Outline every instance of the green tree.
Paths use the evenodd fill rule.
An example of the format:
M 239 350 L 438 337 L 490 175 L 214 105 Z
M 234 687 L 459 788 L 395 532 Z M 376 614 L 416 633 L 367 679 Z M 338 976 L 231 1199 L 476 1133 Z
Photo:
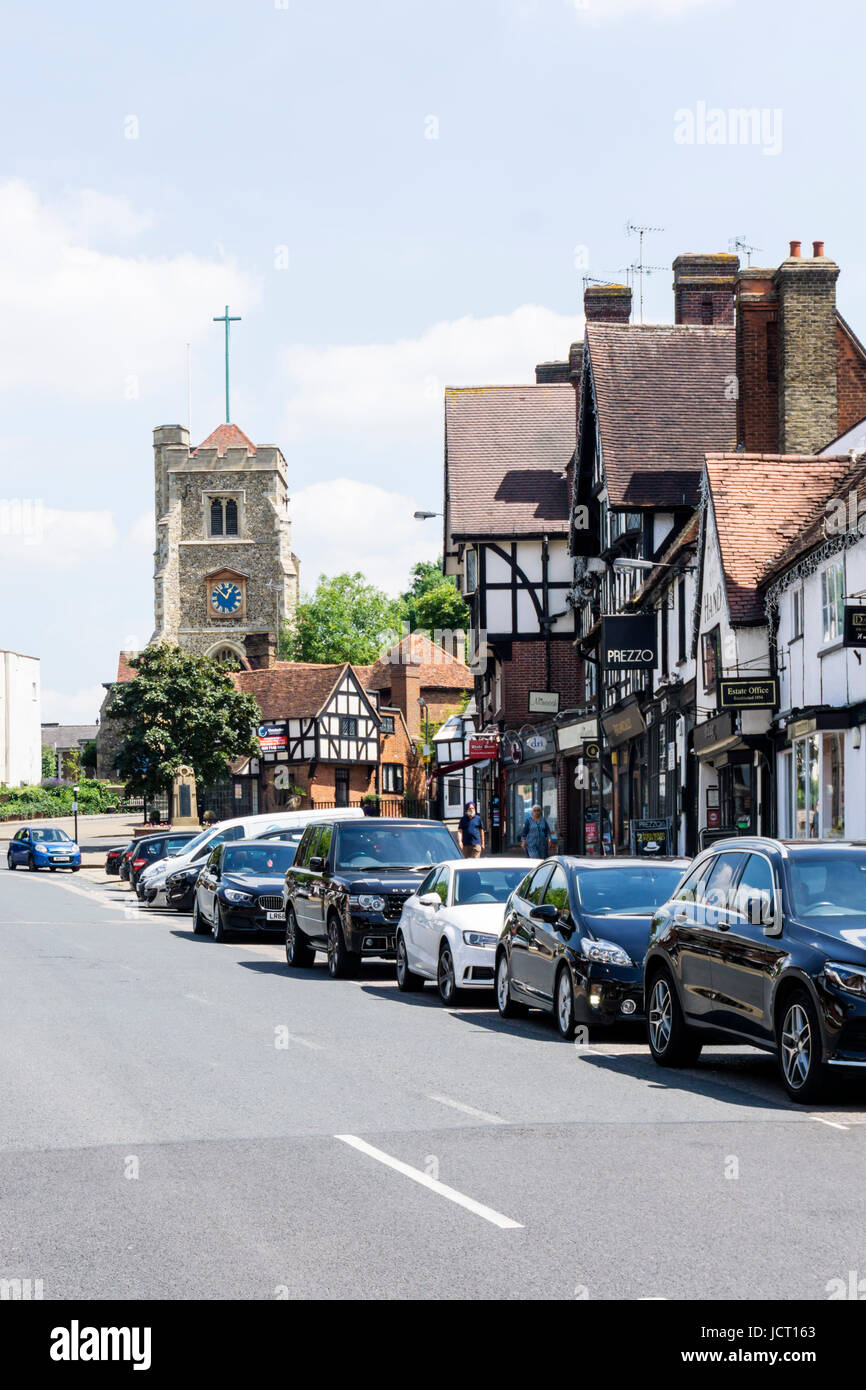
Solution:
M 327 663 L 347 661 L 358 664 L 371 664 L 400 634 L 404 605 L 366 581 L 361 572 L 341 574 L 331 578 L 321 575 L 313 595 L 304 595 L 299 603 L 294 624 L 283 628 L 280 637 L 280 655 L 288 660 Z
M 41 755 L 42 779 L 56 777 L 57 773 L 57 756 L 53 748 L 42 745 Z
M 106 716 L 124 721 L 124 740 L 117 758 L 117 768 L 126 785 L 127 794 L 152 798 L 169 789 L 173 778 L 182 765 L 192 766 L 198 780 L 207 786 L 228 773 L 230 759 L 258 751 L 253 731 L 261 716 L 254 698 L 237 690 L 228 674 L 210 659 L 186 653 L 176 646 L 160 645 L 147 648 L 129 663 L 138 672 L 133 680 L 117 686 Z
M 402 596 L 405 614 L 412 630 L 425 629 L 432 635 L 436 630 L 469 630 L 469 611 L 458 589 L 454 577 L 443 575 L 441 559 L 435 562 L 421 561 L 413 567 L 410 577 L 410 587 Z
M 86 773 L 94 774 L 97 766 L 97 744 L 95 739 L 86 742 L 81 752 L 81 765 Z

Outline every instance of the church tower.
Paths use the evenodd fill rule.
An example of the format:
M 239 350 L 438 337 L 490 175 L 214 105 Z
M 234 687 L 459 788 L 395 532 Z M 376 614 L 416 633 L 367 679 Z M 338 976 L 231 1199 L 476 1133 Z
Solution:
M 244 638 L 249 634 L 275 631 L 295 614 L 298 598 L 298 559 L 292 554 L 286 461 L 278 446 L 256 445 L 234 424 L 221 424 L 199 447 L 190 449 L 188 429 L 175 424 L 154 429 L 156 530 L 154 607 L 155 631 L 151 641 L 173 643 L 190 652 L 212 656 L 231 664 L 244 659 Z

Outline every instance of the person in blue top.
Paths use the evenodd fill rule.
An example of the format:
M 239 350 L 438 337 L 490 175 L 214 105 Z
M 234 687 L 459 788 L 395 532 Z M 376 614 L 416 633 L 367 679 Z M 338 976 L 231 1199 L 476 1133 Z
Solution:
M 553 836 L 550 826 L 543 814 L 541 806 L 536 804 L 531 809 L 531 813 L 526 817 L 520 839 L 528 857 L 544 859 L 549 854 Z
M 484 829 L 481 817 L 477 814 L 475 803 L 470 801 L 465 804 L 464 814 L 458 824 L 458 841 L 464 858 L 479 857 L 484 851 Z

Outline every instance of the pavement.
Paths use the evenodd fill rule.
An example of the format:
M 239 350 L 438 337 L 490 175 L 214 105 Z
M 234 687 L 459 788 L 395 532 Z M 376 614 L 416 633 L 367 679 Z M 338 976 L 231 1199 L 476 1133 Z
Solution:
M 78 841 L 82 854 L 82 865 L 102 866 L 108 849 L 115 845 L 124 845 L 135 835 L 159 830 L 160 826 L 152 827 L 143 824 L 141 812 L 131 814 L 125 813 L 106 815 L 78 815 Z M 71 816 L 35 820 L 9 821 L 0 823 L 0 852 L 4 857 L 8 841 L 13 838 L 19 829 L 35 825 L 61 828 L 75 839 L 75 818 Z
M 320 956 L 312 969 L 288 973 L 280 945 L 195 937 L 187 915 L 139 907 L 127 888 L 91 867 L 76 875 L 11 873 L 0 868 L 0 1046 L 5 1063 L 0 1102 L 0 1278 L 42 1278 L 45 1298 L 368 1299 L 827 1299 L 829 1282 L 866 1269 L 862 1176 L 866 1154 L 866 1083 L 845 1081 L 823 1107 L 794 1107 L 776 1084 L 774 1060 L 750 1049 L 709 1048 L 693 1070 L 661 1071 L 650 1059 L 639 1027 L 593 1038 L 588 1047 L 565 1044 L 542 1014 L 514 1022 L 501 1020 L 490 998 L 445 1010 L 430 987 L 419 995 L 400 996 L 389 964 L 368 964 L 357 981 L 331 981 Z

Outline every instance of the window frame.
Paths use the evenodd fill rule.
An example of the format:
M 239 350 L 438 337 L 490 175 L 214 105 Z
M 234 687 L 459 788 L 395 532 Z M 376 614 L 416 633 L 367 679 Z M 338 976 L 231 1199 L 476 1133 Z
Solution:
M 834 644 L 842 639 L 844 628 L 845 573 L 843 560 L 839 559 L 833 561 L 821 570 L 821 596 L 822 640 L 824 645 Z M 831 576 L 832 588 L 835 592 L 831 592 Z

